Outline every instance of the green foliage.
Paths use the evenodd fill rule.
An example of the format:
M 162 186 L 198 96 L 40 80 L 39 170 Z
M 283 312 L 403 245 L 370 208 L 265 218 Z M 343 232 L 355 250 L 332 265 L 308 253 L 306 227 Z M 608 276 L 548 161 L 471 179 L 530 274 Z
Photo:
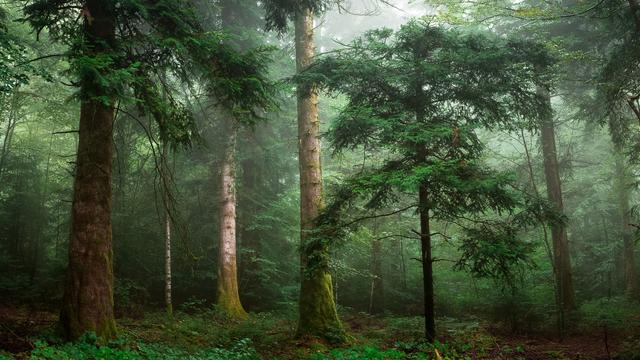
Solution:
M 640 312 L 640 304 L 623 297 L 615 297 L 611 298 L 604 298 L 586 302 L 580 306 L 580 312 L 586 325 L 607 328 L 611 330 L 618 330 L 635 327 L 640 325 L 640 319 L 638 315 Z
M 375 360 L 384 360 L 388 359 L 392 360 L 399 359 L 427 359 L 424 355 L 417 357 L 412 356 L 408 357 L 405 353 L 393 349 L 389 350 L 385 350 L 369 347 L 361 347 L 359 348 L 339 349 L 333 350 L 327 354 L 315 354 L 310 358 L 313 360 L 322 360 L 326 359 L 337 360 L 354 360 L 358 359 Z
M 309 10 L 316 14 L 320 14 L 324 12 L 329 4 L 331 0 L 265 0 L 263 4 L 266 14 L 266 28 L 269 30 L 275 30 L 282 33 L 285 32 L 289 21 L 294 19 L 296 15 L 306 10 Z
M 22 42 L 20 38 L 13 33 L 9 23 L 12 20 L 9 13 L 2 7 L 0 7 L 0 101 L 4 101 L 4 97 L 17 89 L 21 86 L 27 84 L 31 75 L 36 75 L 39 71 L 28 62 L 29 53 L 28 49 Z
M 312 67 L 297 78 L 299 82 L 314 82 L 330 93 L 346 95 L 347 101 L 331 128 L 329 138 L 336 152 L 361 149 L 372 154 L 385 154 L 346 180 L 335 192 L 333 201 L 318 221 L 321 226 L 315 242 L 308 245 L 305 250 L 319 267 L 328 262 L 317 249 L 346 236 L 346 227 L 359 222 L 347 220 L 343 211 L 359 199 L 366 200 L 364 207 L 368 211 L 389 208 L 398 211 L 398 200 L 417 195 L 418 189 L 424 185 L 429 199 L 420 205 L 419 212 L 429 212 L 431 219 L 452 223 L 466 231 L 468 236 L 464 265 L 476 255 L 479 259 L 471 269 L 477 275 L 498 276 L 508 281 L 513 265 L 527 262 L 526 257 L 532 247 L 518 239 L 517 232 L 535 223 L 535 218 L 528 210 L 504 219 L 519 207 L 525 207 L 518 194 L 510 189 L 514 182 L 513 175 L 492 171 L 483 160 L 485 146 L 479 138 L 479 132 L 484 129 L 510 131 L 520 128 L 534 128 L 540 118 L 551 111 L 534 90 L 545 82 L 541 71 L 552 63 L 543 46 L 534 43 L 499 38 L 486 33 L 468 32 L 434 27 L 421 20 L 413 20 L 396 32 L 388 29 L 370 31 L 341 50 L 319 59 Z M 504 216 L 498 228 L 498 222 L 484 222 L 483 218 Z M 491 245 L 482 252 L 478 246 Z
M 170 75 L 186 84 L 191 84 L 194 73 L 199 75 L 213 98 L 232 113 L 238 121 L 251 121 L 262 117 L 263 112 L 274 107 L 275 86 L 266 75 L 272 48 L 258 47 L 241 52 L 236 50 L 228 36 L 219 29 L 205 32 L 191 2 L 162 0 L 150 3 L 137 1 L 110 1 L 101 5 L 107 16 L 119 30 L 117 36 L 113 35 L 103 43 L 93 44 L 90 36 L 85 36 L 84 23 L 92 22 L 91 9 L 85 9 L 84 21 L 78 21 L 77 16 L 68 10 L 75 8 L 75 1 L 34 0 L 28 2 L 24 8 L 25 20 L 39 33 L 46 29 L 54 40 L 66 45 L 71 49 L 67 54 L 71 64 L 69 73 L 74 79 L 73 83 L 81 85 L 80 97 L 110 104 L 120 101 L 131 104 L 139 104 L 143 114 L 150 113 L 160 125 L 162 136 L 179 144 L 188 144 L 195 133 L 193 116 L 183 102 L 177 99 L 173 85 L 166 80 Z
M 244 339 L 239 341 L 229 349 L 214 348 L 210 349 L 204 349 L 194 353 L 186 352 L 166 345 L 139 343 L 130 344 L 121 340 L 105 345 L 100 345 L 95 335 L 87 334 L 77 342 L 53 346 L 41 341 L 36 342 L 35 349 L 31 352 L 30 359 L 36 360 L 55 359 L 94 360 L 105 359 L 182 359 L 249 360 L 262 359 L 252 347 L 250 340 Z

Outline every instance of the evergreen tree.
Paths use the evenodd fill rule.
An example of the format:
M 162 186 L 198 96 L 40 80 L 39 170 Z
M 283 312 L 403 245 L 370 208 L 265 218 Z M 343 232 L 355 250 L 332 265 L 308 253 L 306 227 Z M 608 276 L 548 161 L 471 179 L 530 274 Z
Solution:
M 113 338 L 116 334 L 113 306 L 113 286 L 111 216 L 112 141 L 114 116 L 119 102 L 138 101 L 141 111 L 152 115 L 159 124 L 162 133 L 178 142 L 189 143 L 191 139 L 187 130 L 192 115 L 176 100 L 159 95 L 172 93 L 161 80 L 169 69 L 179 78 L 184 79 L 186 69 L 201 73 L 206 79 L 205 84 L 221 103 L 235 112 L 253 114 L 257 108 L 270 103 L 270 87 L 264 75 L 266 56 L 264 49 L 241 55 L 226 43 L 220 32 L 204 32 L 190 2 L 161 0 L 149 2 L 127 1 L 70 1 L 32 0 L 25 5 L 26 19 L 39 34 L 46 29 L 53 39 L 69 46 L 68 56 L 80 91 L 81 109 L 72 216 L 72 225 L 66 286 L 60 320 L 66 337 L 77 338 L 89 330 L 104 338 Z
M 422 256 L 426 339 L 435 340 L 435 323 L 432 242 L 432 220 L 450 222 L 460 227 L 467 236 L 461 245 L 462 257 L 458 265 L 478 275 L 490 275 L 512 281 L 511 267 L 527 261 L 527 252 L 531 247 L 517 238 L 517 230 L 532 224 L 531 212 L 515 210 L 523 204 L 511 189 L 512 176 L 492 171 L 482 160 L 484 146 L 479 137 L 483 129 L 506 130 L 535 126 L 535 121 L 549 112 L 548 106 L 536 92 L 536 85 L 541 83 L 537 66 L 544 68 L 550 61 L 544 50 L 536 44 L 512 40 L 504 40 L 481 33 L 466 33 L 434 27 L 415 19 L 396 32 L 386 29 L 371 31 L 334 55 L 324 57 L 299 77 L 299 82 L 315 81 L 328 91 L 347 95 L 347 102 L 328 134 L 336 151 L 363 148 L 377 156 L 373 167 L 354 174 L 337 193 L 335 200 L 319 220 L 323 225 L 313 241 L 325 245 L 335 237 L 336 222 L 342 226 L 340 209 L 359 198 L 367 199 L 367 209 L 378 209 L 391 206 L 394 214 L 415 207 L 419 213 Z M 502 222 L 496 214 L 514 214 Z M 407 208 L 393 205 L 411 199 Z M 538 203 L 530 208 L 533 212 L 541 211 Z M 319 258 L 314 265 L 323 266 Z
M 315 229 L 315 220 L 324 206 L 323 199 L 321 160 L 320 123 L 318 112 L 318 93 L 314 84 L 299 84 L 296 90 L 298 110 L 297 114 L 298 130 L 300 185 L 300 193 L 301 251 L 300 255 L 301 269 L 301 282 L 299 304 L 299 318 L 297 332 L 299 336 L 320 336 L 339 343 L 344 340 L 342 326 L 338 318 L 333 291 L 333 283 L 328 267 L 328 250 L 324 245 L 311 241 L 311 234 Z M 283 31 L 286 27 L 289 20 L 293 20 L 295 32 L 296 69 L 299 74 L 304 71 L 311 65 L 315 54 L 314 31 L 314 17 L 325 9 L 327 2 L 320 0 L 269 0 L 264 3 L 267 14 L 267 27 Z M 326 266 L 311 266 L 312 258 L 322 258 Z

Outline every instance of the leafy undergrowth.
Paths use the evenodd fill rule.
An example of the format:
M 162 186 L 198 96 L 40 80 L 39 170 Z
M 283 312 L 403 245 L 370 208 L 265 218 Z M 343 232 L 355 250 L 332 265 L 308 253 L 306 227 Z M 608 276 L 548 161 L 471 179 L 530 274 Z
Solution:
M 108 344 L 100 344 L 94 336 L 88 335 L 76 343 L 63 343 L 55 335 L 53 322 L 39 328 L 26 337 L 32 350 L 10 353 L 0 351 L 0 359 L 153 359 L 236 359 L 240 360 L 269 359 L 351 360 L 362 359 L 435 359 L 437 352 L 443 360 L 458 359 L 640 359 L 640 340 L 636 337 L 620 337 L 619 341 L 609 338 L 609 356 L 599 333 L 572 336 L 560 343 L 540 335 L 533 337 L 498 335 L 478 321 L 463 321 L 451 319 L 438 319 L 440 339 L 433 344 L 421 342 L 423 323 L 419 317 L 370 316 L 365 314 L 343 314 L 344 323 L 350 335 L 348 344 L 335 348 L 321 341 L 294 339 L 295 314 L 271 313 L 253 314 L 248 321 L 233 321 L 213 309 L 199 309 L 195 311 L 179 312 L 171 319 L 161 313 L 149 314 L 142 319 L 119 319 L 120 339 Z

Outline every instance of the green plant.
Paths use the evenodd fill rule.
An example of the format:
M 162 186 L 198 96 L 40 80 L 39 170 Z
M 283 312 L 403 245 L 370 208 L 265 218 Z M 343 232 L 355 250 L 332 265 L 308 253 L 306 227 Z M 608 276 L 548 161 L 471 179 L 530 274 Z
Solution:
M 175 348 L 162 344 L 148 344 L 143 342 L 129 343 L 122 339 L 105 345 L 100 345 L 95 334 L 87 334 L 77 342 L 58 345 L 51 345 L 39 340 L 35 344 L 36 348 L 32 352 L 30 358 L 34 360 L 61 359 L 77 360 L 126 359 L 157 359 L 176 360 L 180 359 L 227 360 L 257 360 L 261 359 L 260 355 L 255 351 L 250 340 L 246 339 L 241 339 L 228 349 L 216 348 L 204 349 L 191 353 L 179 348 Z

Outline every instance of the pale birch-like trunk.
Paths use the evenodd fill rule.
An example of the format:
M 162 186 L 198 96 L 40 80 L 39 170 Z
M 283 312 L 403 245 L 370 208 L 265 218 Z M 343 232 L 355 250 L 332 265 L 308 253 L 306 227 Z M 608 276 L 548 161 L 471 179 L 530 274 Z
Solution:
M 228 142 L 225 147 L 225 154 L 222 165 L 221 173 L 221 198 L 220 217 L 218 274 L 217 287 L 217 303 L 220 310 L 235 318 L 244 318 L 248 316 L 241 303 L 239 296 L 237 273 L 236 215 L 236 173 L 235 169 L 236 133 L 235 127 L 229 121 L 227 128 L 229 132 Z
M 171 199 L 169 194 L 170 178 L 168 151 L 169 145 L 163 142 L 161 165 L 161 177 L 163 198 L 164 220 L 165 270 L 165 303 L 167 314 L 171 317 L 173 314 L 172 289 L 172 270 L 171 235 L 171 226 L 170 203 Z

